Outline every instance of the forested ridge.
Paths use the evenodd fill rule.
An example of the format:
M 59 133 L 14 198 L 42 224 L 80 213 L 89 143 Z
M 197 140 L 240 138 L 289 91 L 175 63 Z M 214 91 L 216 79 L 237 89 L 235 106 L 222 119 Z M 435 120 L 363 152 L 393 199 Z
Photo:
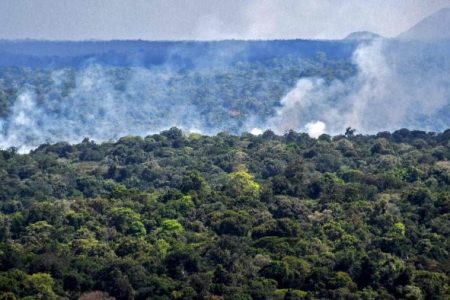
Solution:
M 115 142 L 98 144 L 88 139 L 74 146 L 66 143 L 45 144 L 28 154 L 18 154 L 14 147 L 0 152 L 0 299 L 141 299 L 448 299 L 450 295 L 449 279 L 450 267 L 450 129 L 440 134 L 403 129 L 392 133 L 384 132 L 374 135 L 358 135 L 349 129 L 345 135 L 331 137 L 324 134 L 317 139 L 291 131 L 280 137 L 268 131 L 258 136 L 247 134 L 236 136 L 224 133 L 213 136 L 187 134 L 173 128 L 162 133 L 144 137 L 124 137 Z
M 252 128 L 271 117 L 279 106 L 280 99 L 294 87 L 298 78 L 309 77 L 321 77 L 328 81 L 348 78 L 355 74 L 355 68 L 350 62 L 342 60 L 335 61 L 328 59 L 324 52 L 318 52 L 316 58 L 306 59 L 290 56 L 268 59 L 261 62 L 240 61 L 233 64 L 217 63 L 219 65 L 207 65 L 190 68 L 168 65 L 153 69 L 148 69 L 137 67 L 114 67 L 94 64 L 81 68 L 65 68 L 54 70 L 19 67 L 0 67 L 0 138 L 0 145 L 6 148 L 12 145 L 17 146 L 38 145 L 49 140 L 54 142 L 62 140 L 74 142 L 85 136 L 99 140 L 117 139 L 125 135 L 145 135 L 150 131 L 155 133 L 175 125 L 209 134 L 225 131 L 237 134 L 250 129 L 248 122 L 253 121 Z M 16 125 L 25 115 L 33 125 L 27 130 L 27 123 Z M 4 141 L 12 137 L 16 141 L 9 144 Z M 30 105 L 34 108 L 28 112 Z M 72 126 L 64 126 L 69 122 Z

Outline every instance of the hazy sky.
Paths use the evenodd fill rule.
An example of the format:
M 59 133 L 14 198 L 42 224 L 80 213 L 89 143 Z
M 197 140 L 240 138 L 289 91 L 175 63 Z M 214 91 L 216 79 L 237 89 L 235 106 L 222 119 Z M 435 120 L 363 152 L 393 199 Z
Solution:
M 25 38 L 77 40 L 84 39 L 143 39 L 147 40 L 176 39 L 262 39 L 285 38 L 319 38 L 326 39 L 341 38 L 354 31 L 366 30 L 375 32 L 387 37 L 396 36 L 426 16 L 443 7 L 450 6 L 450 0 L 223 0 L 0 0 L 0 39 L 21 39 Z

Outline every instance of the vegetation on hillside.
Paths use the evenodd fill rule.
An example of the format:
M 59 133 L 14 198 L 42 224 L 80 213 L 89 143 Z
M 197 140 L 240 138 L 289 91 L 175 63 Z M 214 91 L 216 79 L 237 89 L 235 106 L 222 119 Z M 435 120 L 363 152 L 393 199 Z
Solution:
M 149 69 L 138 67 L 120 67 L 104 66 L 93 63 L 82 68 L 38 69 L 19 67 L 0 67 L 0 121 L 4 126 L 0 128 L 0 134 L 11 135 L 18 134 L 11 129 L 16 123 L 16 116 L 33 104 L 42 117 L 34 121 L 40 135 L 31 132 L 22 134 L 22 138 L 29 135 L 28 142 L 35 146 L 36 139 L 43 143 L 42 136 L 49 137 L 54 141 L 73 139 L 72 135 L 89 137 L 103 140 L 128 134 L 143 135 L 150 129 L 168 128 L 175 125 L 190 129 L 197 129 L 209 134 L 224 131 L 235 133 L 242 133 L 242 127 L 250 121 L 261 122 L 273 116 L 281 98 L 294 87 L 299 78 L 317 76 L 328 80 L 349 78 L 356 73 L 355 67 L 348 61 L 330 61 L 323 52 L 318 52 L 316 58 L 308 59 L 291 56 L 269 59 L 262 61 L 240 61 L 233 64 L 209 65 L 186 68 L 170 65 L 166 65 Z M 74 134 L 78 129 L 71 129 L 70 135 L 56 125 L 51 130 L 38 123 L 56 122 L 61 120 L 75 124 L 67 128 L 77 127 L 80 132 Z M 118 133 L 112 129 L 102 130 L 112 123 L 116 123 L 116 128 L 122 128 L 126 133 Z M 113 118 L 118 115 L 122 116 L 119 121 L 126 120 L 128 131 Z M 20 95 L 29 95 L 31 103 L 22 104 Z M 118 111 L 110 112 L 120 106 L 124 108 Z M 81 125 L 94 123 L 89 126 Z M 96 116 L 90 118 L 91 113 Z
M 247 134 L 237 136 L 221 133 L 215 136 L 187 135 L 175 128 L 161 133 L 144 137 L 125 137 L 115 142 L 97 144 L 87 139 L 75 146 L 66 143 L 46 144 L 28 154 L 19 154 L 12 148 L 0 152 L 0 299 L 109 299 L 113 297 L 117 299 L 304 299 L 331 298 L 354 299 L 448 299 L 450 295 L 450 130 L 438 134 L 402 129 L 393 133 L 383 132 L 372 136 L 356 135 L 349 129 L 346 135 L 331 137 L 323 134 L 318 140 L 292 131 L 278 137 L 269 130 L 258 136 Z

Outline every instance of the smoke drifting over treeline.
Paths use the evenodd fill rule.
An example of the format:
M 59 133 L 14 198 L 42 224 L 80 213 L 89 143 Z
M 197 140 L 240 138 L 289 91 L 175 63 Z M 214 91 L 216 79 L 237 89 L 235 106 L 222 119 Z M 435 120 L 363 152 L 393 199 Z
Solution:
M 119 78 L 108 69 L 99 65 L 92 65 L 76 71 L 65 70 L 55 71 L 51 74 L 52 83 L 43 94 L 37 94 L 34 86 L 24 87 L 20 93 L 7 119 L 2 121 L 3 133 L 1 139 L 2 147 L 11 146 L 31 148 L 43 143 L 60 141 L 77 142 L 86 137 L 101 141 L 112 139 L 127 135 L 144 135 L 160 131 L 173 126 L 177 126 L 186 130 L 205 130 L 201 123 L 200 112 L 193 104 L 185 102 L 179 90 L 168 93 L 160 93 L 173 89 L 168 79 L 174 75 L 168 71 L 164 73 L 155 73 L 146 69 L 136 68 L 126 71 L 124 82 L 118 82 Z M 70 89 L 67 84 L 74 84 Z
M 263 63 L 239 63 L 227 56 L 221 64 L 216 64 L 220 57 L 214 57 L 214 67 L 208 68 L 208 59 L 197 60 L 199 67 L 194 66 L 188 69 L 177 69 L 163 65 L 154 68 L 138 67 L 114 68 L 93 62 L 77 68 L 63 68 L 51 71 L 44 84 L 31 81 L 17 86 L 17 98 L 9 109 L 6 117 L 0 119 L 0 148 L 18 147 L 20 151 L 26 151 L 43 143 L 63 141 L 74 143 L 88 137 L 97 141 L 105 141 L 127 135 L 147 135 L 175 126 L 189 132 L 212 134 L 222 131 L 237 133 L 248 131 L 256 133 L 269 129 L 281 134 L 291 129 L 305 131 L 316 137 L 323 133 L 335 134 L 344 132 L 346 127 L 351 126 L 361 133 L 398 129 L 403 127 L 426 130 L 442 130 L 450 126 L 450 61 L 446 43 L 428 44 L 379 40 L 363 41 L 355 50 L 350 61 L 356 71 L 339 77 L 339 67 L 345 63 L 335 65 L 306 59 L 295 59 L 288 61 L 267 60 Z M 239 55 L 245 57 L 245 49 L 239 49 Z M 333 69 L 327 73 L 321 70 Z
M 363 133 L 375 133 L 379 131 L 398 129 L 404 127 L 425 130 L 442 130 L 450 125 L 450 69 L 448 57 L 429 57 L 425 51 L 411 43 L 409 47 L 378 39 L 369 42 L 365 42 L 356 49 L 353 55 L 353 62 L 357 68 L 357 75 L 345 81 L 335 80 L 328 82 L 321 78 L 303 78 L 298 81 L 295 88 L 288 93 L 280 102 L 282 106 L 277 110 L 275 116 L 269 119 L 267 125 L 280 133 L 290 129 L 305 130 L 316 136 L 326 132 L 336 134 L 344 132 L 346 127 L 350 126 Z

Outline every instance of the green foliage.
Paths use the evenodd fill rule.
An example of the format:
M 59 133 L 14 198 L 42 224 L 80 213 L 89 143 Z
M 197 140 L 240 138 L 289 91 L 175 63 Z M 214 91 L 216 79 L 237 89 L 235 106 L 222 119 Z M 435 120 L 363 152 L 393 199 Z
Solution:
M 167 232 L 180 233 L 185 230 L 184 229 L 183 226 L 176 220 L 172 220 L 168 219 L 170 220 L 164 220 L 161 224 L 161 228 L 163 232 Z
M 53 278 L 49 274 L 41 273 L 36 273 L 28 276 L 25 283 L 26 289 L 28 289 L 30 293 L 36 297 L 36 299 L 43 299 L 48 300 L 59 299 L 53 290 L 54 282 Z
M 259 136 L 248 135 L 186 136 L 175 128 L 162 133 L 142 138 L 128 137 L 102 144 L 85 141 L 77 145 L 43 145 L 29 154 L 21 155 L 12 150 L 0 152 L 0 299 L 248 299 L 446 299 L 450 297 L 448 262 L 450 258 L 450 186 L 448 181 L 450 153 L 449 134 L 401 131 L 373 136 L 352 135 L 331 137 L 324 136 L 317 140 L 293 131 L 279 137 L 269 131 Z
M 110 219 L 110 224 L 114 227 L 121 232 L 126 233 L 130 233 L 139 234 L 143 231 L 145 235 L 145 229 L 143 225 L 140 221 L 140 215 L 132 210 L 131 208 L 120 207 L 116 207 L 111 210 Z
M 252 175 L 245 171 L 239 171 L 228 174 L 228 184 L 227 189 L 229 196 L 239 201 L 247 201 L 258 200 L 260 191 L 260 186 L 254 179 Z
M 406 231 L 406 229 L 404 224 L 400 222 L 396 223 L 394 225 L 395 230 L 399 233 L 404 236 Z

